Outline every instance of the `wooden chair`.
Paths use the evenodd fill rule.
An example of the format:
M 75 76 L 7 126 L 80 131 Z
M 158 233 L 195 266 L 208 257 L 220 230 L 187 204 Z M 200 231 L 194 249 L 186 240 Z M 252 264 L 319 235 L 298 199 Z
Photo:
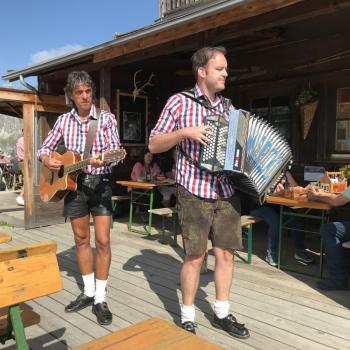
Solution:
M 15 339 L 18 350 L 29 350 L 25 335 L 24 327 L 40 322 L 40 316 L 24 305 L 19 305 L 20 303 L 49 294 L 56 292 L 62 289 L 62 284 L 56 256 L 56 251 L 57 247 L 56 242 L 51 241 L 49 242 L 41 243 L 0 250 L 0 336 L 0 340 L 3 344 L 10 339 Z
M 9 235 L 5 233 L 1 232 L 0 233 L 0 244 L 2 243 L 6 243 L 12 240 L 12 237 Z
M 114 349 L 123 350 L 127 350 L 131 349 L 136 350 L 154 349 L 161 350 L 176 350 L 180 349 L 193 350 L 223 350 L 223 348 L 202 338 L 182 329 L 171 323 L 157 318 L 152 318 L 147 320 L 123 329 L 105 336 L 101 338 L 75 348 L 74 350 L 110 350 Z

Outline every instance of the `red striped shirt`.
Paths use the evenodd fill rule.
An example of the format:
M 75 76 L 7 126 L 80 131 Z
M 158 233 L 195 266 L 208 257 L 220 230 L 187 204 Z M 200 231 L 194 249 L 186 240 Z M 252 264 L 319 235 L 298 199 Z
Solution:
M 83 157 L 89 126 L 92 119 L 97 119 L 95 106 L 92 105 L 88 119 L 82 122 L 77 112 L 74 108 L 68 113 L 59 116 L 54 126 L 43 143 L 42 147 L 38 150 L 37 155 L 39 157 L 45 154 L 50 156 L 52 152 L 56 150 L 58 145 L 63 141 L 66 149 L 79 153 Z M 120 148 L 120 143 L 117 128 L 117 123 L 114 115 L 102 110 L 99 118 L 96 133 L 93 142 L 91 153 L 91 157 L 95 156 L 96 154 Z M 112 163 L 104 167 L 96 168 L 90 166 L 90 165 L 83 169 L 83 172 L 95 175 L 111 173 L 111 168 L 114 164 Z
M 216 100 L 211 105 L 215 110 L 206 108 L 202 105 L 187 97 L 179 93 L 169 98 L 154 129 L 151 131 L 150 138 L 158 134 L 170 133 L 179 129 L 189 127 L 202 125 L 204 122 L 204 117 L 215 113 L 224 114 L 223 96 L 217 95 Z M 226 198 L 231 197 L 234 193 L 234 189 L 225 176 L 217 176 L 199 168 L 195 165 L 190 163 L 182 153 L 178 152 L 177 157 L 176 182 L 184 187 L 193 194 L 202 198 L 216 199 L 220 196 Z M 199 160 L 199 152 L 201 145 L 188 139 L 182 141 L 181 146 L 185 153 L 196 162 Z M 196 98 L 203 96 L 209 101 L 201 91 L 197 84 L 193 90 Z

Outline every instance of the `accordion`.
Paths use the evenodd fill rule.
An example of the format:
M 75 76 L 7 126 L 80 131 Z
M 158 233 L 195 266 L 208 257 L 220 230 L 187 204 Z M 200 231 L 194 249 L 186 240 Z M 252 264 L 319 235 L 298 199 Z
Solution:
M 261 204 L 265 201 L 267 195 L 271 193 L 283 176 L 286 169 L 292 162 L 292 152 L 287 142 L 277 129 L 261 118 L 255 116 L 246 111 L 234 109 L 230 111 L 228 120 L 219 115 L 213 115 L 205 117 L 204 123 L 212 126 L 213 134 L 210 136 L 211 142 L 206 146 L 201 147 L 198 164 L 200 168 L 210 172 L 218 173 L 222 173 L 228 176 L 234 187 L 252 196 Z

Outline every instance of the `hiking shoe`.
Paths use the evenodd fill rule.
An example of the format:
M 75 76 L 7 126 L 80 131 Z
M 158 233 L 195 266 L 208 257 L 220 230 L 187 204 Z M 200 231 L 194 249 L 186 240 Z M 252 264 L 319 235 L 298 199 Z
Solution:
M 243 339 L 249 338 L 250 336 L 248 329 L 246 328 L 244 324 L 242 324 L 238 323 L 235 317 L 231 314 L 222 319 L 220 319 L 215 315 L 214 314 L 214 319 L 212 323 L 212 325 L 216 328 L 222 329 L 232 336 Z
M 316 283 L 317 288 L 328 291 L 335 290 L 343 290 L 347 288 L 347 281 L 342 281 L 330 279 L 324 279 L 326 280 L 321 280 Z
M 191 333 L 196 334 L 195 328 L 197 327 L 197 324 L 193 322 L 189 321 L 187 321 L 183 323 L 182 322 L 181 326 L 183 329 Z
M 265 261 L 270 265 L 274 267 L 277 267 L 278 263 L 277 265 L 277 260 L 275 256 L 268 252 L 266 258 L 265 256 Z
M 294 258 L 298 261 L 305 264 L 309 264 L 314 262 L 314 258 L 312 257 L 310 253 L 309 253 L 304 249 L 299 249 L 295 251 Z

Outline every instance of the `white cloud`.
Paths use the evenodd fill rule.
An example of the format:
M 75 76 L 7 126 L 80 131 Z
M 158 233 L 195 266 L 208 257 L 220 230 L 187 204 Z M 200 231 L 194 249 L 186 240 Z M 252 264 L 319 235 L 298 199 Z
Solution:
M 84 49 L 85 47 L 82 46 L 77 44 L 78 45 L 66 45 L 62 47 L 47 50 L 43 50 L 36 53 L 31 56 L 30 64 L 36 64 L 40 63 L 44 61 L 50 60 L 57 57 L 65 55 Z

